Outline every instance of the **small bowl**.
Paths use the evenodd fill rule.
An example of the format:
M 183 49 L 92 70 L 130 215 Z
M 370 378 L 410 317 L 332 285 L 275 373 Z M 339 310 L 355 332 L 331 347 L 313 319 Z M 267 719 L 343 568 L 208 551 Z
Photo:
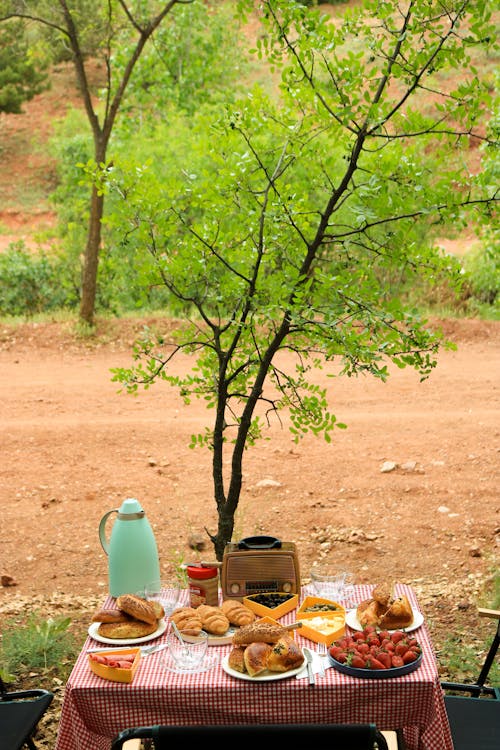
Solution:
M 100 677 L 107 680 L 116 682 L 129 683 L 133 681 L 136 672 L 141 658 L 141 653 L 140 648 L 132 648 L 128 649 L 112 650 L 88 654 L 88 661 L 91 671 Z M 124 662 L 125 657 L 134 657 L 130 662 L 130 667 L 119 666 L 120 662 Z M 111 666 L 110 662 L 116 661 L 116 666 Z
M 176 633 L 172 629 L 167 636 L 167 650 L 171 661 L 179 672 L 195 672 L 201 668 L 207 651 L 208 643 L 208 632 L 202 631 L 197 636 L 195 641 L 186 641 L 180 640 Z
M 311 584 L 317 596 L 338 602 L 345 602 L 349 598 L 349 594 L 352 587 L 352 582 L 353 578 L 351 574 L 345 571 L 334 572 L 317 567 L 313 567 L 310 572 Z

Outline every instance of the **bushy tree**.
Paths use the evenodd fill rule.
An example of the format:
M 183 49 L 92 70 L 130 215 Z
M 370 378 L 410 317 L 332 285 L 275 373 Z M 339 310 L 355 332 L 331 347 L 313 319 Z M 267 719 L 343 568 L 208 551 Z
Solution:
M 47 70 L 47 61 L 36 55 L 25 37 L 22 23 L 15 23 L 5 28 L 0 27 L 0 112 L 15 114 L 21 114 L 23 103 L 30 100 L 48 86 Z
M 434 280 L 442 273 L 459 285 L 461 267 L 432 244 L 432 233 L 439 223 L 491 222 L 498 199 L 498 185 L 465 170 L 462 154 L 474 138 L 490 151 L 498 147 L 498 132 L 485 133 L 484 123 L 493 110 L 492 91 L 469 57 L 475 48 L 491 49 L 495 41 L 485 0 L 384 0 L 346 14 L 342 25 L 331 23 L 327 16 L 291 0 L 265 0 L 259 4 L 264 29 L 257 48 L 281 73 L 281 100 L 277 103 L 255 89 L 218 119 L 195 121 L 190 161 L 162 184 L 147 169 L 136 168 L 103 175 L 102 188 L 123 196 L 120 217 L 126 238 L 149 252 L 150 283 L 161 283 L 192 312 L 175 335 L 145 333 L 134 349 L 134 366 L 114 370 L 114 378 L 132 393 L 161 379 L 177 387 L 186 402 L 199 396 L 212 408 L 213 425 L 192 441 L 212 450 L 213 488 L 218 514 L 217 532 L 208 531 L 219 560 L 231 538 L 242 486 L 243 450 L 261 436 L 264 424 L 287 408 L 296 440 L 309 432 L 329 438 L 337 423 L 323 390 L 314 383 L 314 369 L 336 361 L 343 376 L 365 373 L 384 380 L 389 376 L 388 364 L 413 367 L 426 379 L 436 365 L 439 348 L 447 343 L 413 309 L 406 309 L 392 293 L 389 282 L 394 273 Z M 182 350 L 195 356 L 193 371 L 182 377 L 170 373 L 169 364 Z M 279 355 L 284 349 L 296 355 L 295 371 L 283 370 Z M 448 70 L 460 71 L 459 84 L 453 89 L 445 75 Z

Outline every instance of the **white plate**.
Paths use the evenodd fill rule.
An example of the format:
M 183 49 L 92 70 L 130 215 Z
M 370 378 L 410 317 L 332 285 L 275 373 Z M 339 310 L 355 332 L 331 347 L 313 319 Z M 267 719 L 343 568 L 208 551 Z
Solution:
M 201 665 L 194 669 L 184 669 L 180 668 L 174 663 L 170 654 L 166 651 L 162 657 L 162 665 L 167 671 L 179 674 L 196 674 L 208 671 L 217 665 L 219 661 L 219 656 L 215 654 L 206 654 Z
M 363 631 L 363 626 L 359 622 L 357 615 L 357 610 L 353 609 L 346 613 L 346 617 L 345 619 L 346 623 L 352 630 Z M 410 626 L 403 628 L 398 628 L 398 630 L 403 630 L 406 632 L 410 632 L 419 628 L 424 622 L 423 614 L 414 608 L 412 608 L 413 614 L 413 622 Z M 389 632 L 394 632 L 394 630 L 389 630 Z
M 304 667 L 305 661 L 297 668 L 284 672 L 268 672 L 268 671 L 253 677 L 246 673 L 242 673 L 231 668 L 228 663 L 229 656 L 225 656 L 221 663 L 222 669 L 229 675 L 239 679 L 252 681 L 255 682 L 280 680 L 291 677 L 299 673 Z
M 148 642 L 160 636 L 165 632 L 167 625 L 166 621 L 162 620 L 155 632 L 149 635 L 137 638 L 127 639 L 112 639 L 101 636 L 97 633 L 100 623 L 96 622 L 91 624 L 88 630 L 88 634 L 95 640 L 102 643 L 114 645 L 133 645 Z

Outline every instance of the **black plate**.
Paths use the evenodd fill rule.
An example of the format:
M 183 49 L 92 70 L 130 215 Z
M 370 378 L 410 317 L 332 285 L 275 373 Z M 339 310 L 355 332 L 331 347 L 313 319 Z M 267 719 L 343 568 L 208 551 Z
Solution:
M 352 667 L 344 663 L 339 662 L 329 654 L 328 655 L 330 662 L 334 668 L 343 673 L 356 677 L 367 679 L 381 679 L 399 677 L 411 673 L 420 667 L 422 660 L 422 654 L 414 661 L 406 665 L 399 667 L 384 669 L 365 669 Z

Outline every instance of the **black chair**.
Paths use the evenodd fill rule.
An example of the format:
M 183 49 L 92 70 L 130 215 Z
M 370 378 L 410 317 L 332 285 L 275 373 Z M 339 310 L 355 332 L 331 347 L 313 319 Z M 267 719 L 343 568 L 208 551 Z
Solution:
M 270 742 L 269 746 L 279 747 L 288 742 L 314 743 L 316 747 L 334 747 L 340 750 L 388 750 L 388 745 L 384 737 L 374 724 L 294 725 L 290 724 L 270 725 L 183 726 L 160 726 L 137 727 L 123 730 L 113 740 L 110 750 L 122 750 L 126 741 L 138 739 L 146 740 L 146 747 L 156 750 L 170 750 L 176 742 L 185 747 L 192 747 L 191 742 L 197 742 L 211 744 L 218 741 L 228 743 L 234 740 L 237 747 L 256 742 Z
M 498 650 L 500 642 L 500 611 L 480 608 L 478 612 L 480 616 L 493 618 L 497 620 L 497 629 L 488 651 L 476 682 L 472 683 L 463 683 L 442 681 L 441 685 L 445 692 L 444 698 L 454 744 L 454 750 L 497 750 L 500 746 L 500 686 L 486 685 L 490 670 Z
M 41 689 L 35 689 L 12 692 L 7 692 L 6 687 L 0 677 L 0 747 L 4 750 L 21 750 L 25 745 L 31 750 L 37 750 L 33 739 L 38 723 L 50 705 L 54 696 L 52 692 Z

